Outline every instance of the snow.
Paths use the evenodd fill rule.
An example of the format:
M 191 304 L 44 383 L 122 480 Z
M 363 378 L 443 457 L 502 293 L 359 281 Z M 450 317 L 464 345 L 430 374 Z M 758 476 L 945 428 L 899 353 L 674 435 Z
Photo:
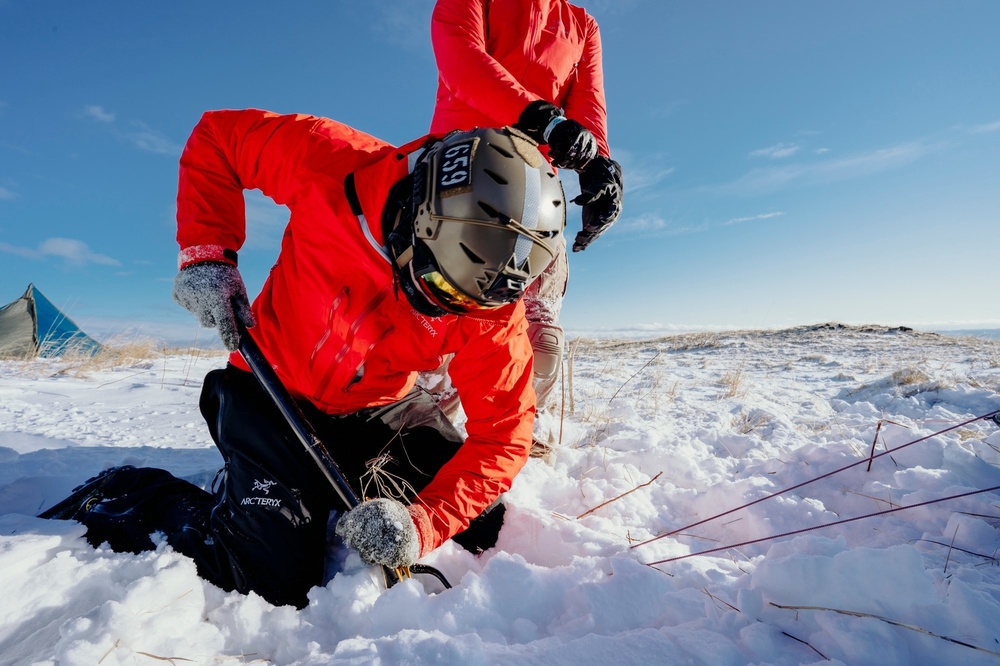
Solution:
M 80 524 L 34 518 L 88 477 L 113 464 L 159 466 L 202 486 L 209 486 L 221 462 L 197 410 L 200 379 L 226 360 L 219 352 L 157 353 L 146 359 L 91 370 L 63 359 L 0 363 L 0 664 L 521 664 L 945 664 L 992 664 L 1000 662 L 1000 572 L 997 562 L 1000 493 L 987 492 L 774 539 L 773 535 L 1000 485 L 1000 431 L 989 421 L 969 419 L 1000 409 L 1000 341 L 885 328 L 824 325 L 777 331 L 701 332 L 655 339 L 571 340 L 564 381 L 564 409 L 548 416 L 563 441 L 548 461 L 531 459 L 508 494 L 509 511 L 498 546 L 477 558 L 449 542 L 422 561 L 443 571 L 454 587 L 446 591 L 430 576 L 419 576 L 385 591 L 354 554 L 302 611 L 219 589 L 197 578 L 194 563 L 159 540 L 157 550 L 133 556 L 87 545 Z M 864 463 L 745 508 L 738 507 L 866 459 L 878 429 L 877 454 L 927 436 L 925 440 Z M 758 539 L 758 543 L 652 566 L 647 563 Z M 731 511 L 723 516 L 633 549 L 629 545 Z

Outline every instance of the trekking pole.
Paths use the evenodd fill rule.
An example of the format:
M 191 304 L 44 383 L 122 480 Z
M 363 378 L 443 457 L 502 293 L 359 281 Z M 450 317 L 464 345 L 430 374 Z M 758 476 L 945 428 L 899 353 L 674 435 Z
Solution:
M 298 440 L 312 458 L 339 498 L 348 509 L 358 506 L 361 500 L 347 482 L 339 467 L 291 395 L 282 383 L 243 323 L 237 319 L 239 342 L 238 350 L 249 366 L 254 376 L 280 412 Z M 425 573 L 435 576 L 447 589 L 452 588 L 440 571 L 427 565 L 414 564 L 393 569 L 381 564 L 385 585 L 387 589 L 397 582 L 410 577 L 411 573 Z

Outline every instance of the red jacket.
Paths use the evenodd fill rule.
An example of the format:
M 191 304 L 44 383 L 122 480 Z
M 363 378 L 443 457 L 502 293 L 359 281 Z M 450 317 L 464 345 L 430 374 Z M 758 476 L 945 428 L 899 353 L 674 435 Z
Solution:
M 439 74 L 439 83 L 431 133 L 442 133 L 455 129 L 512 125 L 526 105 L 539 98 L 563 107 L 567 117 L 577 121 L 593 133 L 598 142 L 601 154 L 609 156 L 600 36 L 597 22 L 582 9 L 562 0 L 437 0 L 432 16 L 431 33 Z
M 468 416 L 466 441 L 454 458 L 442 468 L 411 508 L 426 553 L 462 529 L 503 491 L 526 462 L 530 445 L 535 396 L 531 384 L 531 351 L 521 302 L 482 317 L 462 316 L 425 317 L 414 310 L 395 286 L 379 223 L 389 187 L 408 172 L 408 154 L 422 146 L 422 139 L 398 148 L 329 119 L 249 110 L 206 112 L 192 133 L 181 156 L 177 212 L 181 267 L 203 260 L 221 260 L 242 246 L 245 238 L 244 189 L 257 189 L 291 211 L 278 259 L 253 307 L 258 323 L 253 335 L 291 394 L 305 398 L 331 415 L 397 402 L 413 388 L 417 371 L 439 368 L 443 355 L 455 353 L 449 372 Z M 353 214 L 344 181 L 352 172 L 362 216 Z M 241 357 L 234 352 L 229 361 L 247 370 Z

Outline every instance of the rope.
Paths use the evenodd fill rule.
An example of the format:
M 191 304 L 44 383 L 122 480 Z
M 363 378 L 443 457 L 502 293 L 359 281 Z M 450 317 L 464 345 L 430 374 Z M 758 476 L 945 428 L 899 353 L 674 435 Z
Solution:
M 989 418 L 1000 413 L 999 409 L 983 415 L 972 418 L 952 426 L 906 443 L 873 456 L 867 457 L 845 466 L 760 498 L 745 504 L 679 528 L 663 533 L 631 546 L 631 550 L 658 540 L 701 525 L 711 521 L 731 514 L 743 509 L 748 508 L 773 497 L 777 497 L 815 482 L 890 454 L 977 421 Z
M 678 561 L 692 557 L 709 554 L 730 549 L 752 545 L 769 540 L 792 536 L 815 530 L 847 523 L 871 517 L 885 515 L 904 510 L 916 508 L 928 505 L 978 494 L 1000 490 L 1000 486 L 995 486 L 990 488 L 982 489 L 922 502 L 916 504 L 889 509 L 864 515 L 831 522 L 807 528 L 800 529 L 730 545 L 706 550 L 647 563 L 648 566 Z

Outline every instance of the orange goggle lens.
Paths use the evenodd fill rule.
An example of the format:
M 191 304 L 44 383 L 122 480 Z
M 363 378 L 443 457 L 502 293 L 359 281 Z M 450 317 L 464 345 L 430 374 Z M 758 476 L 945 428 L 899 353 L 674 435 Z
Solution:
M 495 309 L 503 304 L 488 305 L 479 302 L 458 291 L 439 271 L 428 271 L 419 276 L 420 284 L 425 288 L 425 292 L 444 309 L 457 314 L 465 313 L 470 311 Z

